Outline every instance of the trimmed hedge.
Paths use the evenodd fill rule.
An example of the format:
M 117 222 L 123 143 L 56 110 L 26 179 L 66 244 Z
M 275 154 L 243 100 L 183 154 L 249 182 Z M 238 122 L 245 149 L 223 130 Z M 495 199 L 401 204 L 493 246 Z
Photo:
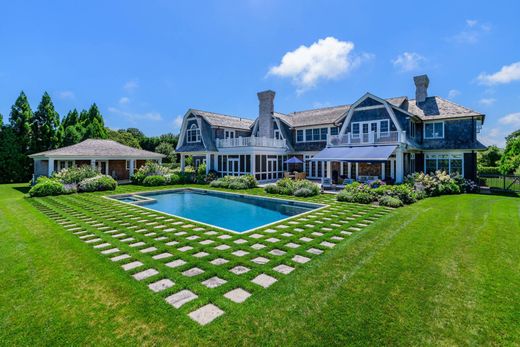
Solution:
M 157 175 L 154 175 L 145 177 L 142 183 L 143 185 L 148 186 L 160 186 L 165 185 L 167 184 L 167 180 L 165 176 Z
M 247 189 L 256 187 L 257 183 L 253 175 L 244 175 L 242 176 L 225 176 L 221 178 L 215 180 L 210 183 L 210 187 L 221 188 L 225 188 L 237 190 Z
M 98 191 L 115 190 L 117 186 L 117 182 L 111 177 L 106 175 L 98 175 L 98 176 L 90 178 L 85 179 L 80 182 L 78 186 L 78 192 L 91 192 Z
M 30 189 L 29 194 L 32 197 L 36 197 L 49 196 L 65 194 L 66 192 L 63 184 L 55 180 L 47 179 L 45 180 L 39 180 L 39 182 Z
M 292 180 L 288 178 L 283 178 L 278 181 L 274 184 L 269 184 L 264 188 L 266 192 L 270 194 L 291 195 L 303 197 L 314 196 L 319 194 L 320 192 L 319 186 L 310 181 L 306 180 Z M 296 194 L 298 191 L 298 195 Z

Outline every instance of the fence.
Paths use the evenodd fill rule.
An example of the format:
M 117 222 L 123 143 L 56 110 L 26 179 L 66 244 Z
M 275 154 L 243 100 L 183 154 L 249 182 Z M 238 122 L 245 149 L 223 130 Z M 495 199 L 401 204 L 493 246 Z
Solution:
M 494 174 L 496 175 L 484 174 L 480 174 L 479 177 L 479 182 L 481 186 L 485 186 L 490 188 L 494 190 L 507 191 L 515 192 L 520 194 L 520 176 L 512 175 L 502 175 Z

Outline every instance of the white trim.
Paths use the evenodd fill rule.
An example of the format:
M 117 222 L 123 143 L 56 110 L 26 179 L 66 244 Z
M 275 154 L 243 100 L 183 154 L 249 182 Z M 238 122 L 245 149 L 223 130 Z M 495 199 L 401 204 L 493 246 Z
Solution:
M 198 124 L 191 124 L 189 128 L 189 129 L 186 130 L 186 143 L 200 143 L 201 141 L 201 133 L 200 128 Z M 190 133 L 193 132 L 195 133 L 195 140 L 193 140 L 190 138 L 194 135 Z
M 443 121 L 425 121 L 423 124 L 423 139 L 427 140 L 432 139 L 444 139 L 445 137 L 445 122 Z M 438 123 L 442 123 L 442 136 L 435 136 L 435 132 L 433 131 L 434 135 L 433 137 L 426 137 L 426 125 L 431 124 L 433 124 L 434 129 L 433 130 L 435 130 L 435 124 L 437 124 Z
M 448 161 L 448 174 L 451 174 L 451 161 L 454 160 L 462 160 L 461 171 L 459 174 L 464 177 L 464 152 L 456 152 L 438 151 L 436 152 L 428 152 L 424 153 L 423 166 L 424 172 L 428 174 L 430 173 L 426 171 L 426 161 L 429 160 L 435 160 L 436 162 L 436 167 L 435 171 L 439 170 L 439 163 L 438 165 L 439 160 L 438 156 L 448 156 L 448 158 L 439 158 L 442 159 L 447 159 Z M 452 156 L 456 156 L 454 155 L 460 156 L 460 158 L 452 158 Z M 429 156 L 436 157 L 434 158 L 426 158 Z
M 303 143 L 322 142 L 326 142 L 328 139 L 330 135 L 330 130 L 331 126 L 310 126 L 308 127 L 304 127 L 296 129 L 296 135 L 295 142 L 298 143 Z M 306 130 L 313 130 L 315 129 L 319 129 L 319 135 L 320 139 L 318 140 L 310 139 L 312 140 L 307 140 L 307 137 Z M 321 129 L 327 129 L 327 132 L 326 139 L 321 139 Z M 303 141 L 298 141 L 297 134 L 298 130 L 299 131 L 303 131 Z M 312 139 L 314 135 L 312 133 L 311 137 Z
M 385 108 L 385 106 L 381 104 L 382 105 L 377 105 L 361 107 L 355 109 L 354 112 L 359 111 L 372 110 L 374 109 Z

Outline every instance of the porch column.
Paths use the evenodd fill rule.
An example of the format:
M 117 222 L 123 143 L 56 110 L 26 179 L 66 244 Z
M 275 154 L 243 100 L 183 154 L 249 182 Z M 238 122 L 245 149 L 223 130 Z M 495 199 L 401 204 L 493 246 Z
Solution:
M 344 162 L 340 162 L 340 174 L 339 176 L 343 175 L 344 171 Z
M 348 171 L 348 178 L 351 179 L 352 177 L 352 166 L 351 162 L 348 162 L 347 165 L 348 169 L 347 167 Z
M 395 179 L 394 166 L 395 168 L 394 164 L 395 160 L 393 159 L 391 159 L 390 162 L 390 175 L 392 179 Z
M 53 158 L 49 158 L 48 161 L 48 177 L 52 176 L 52 174 L 54 171 L 54 166 L 55 162 Z
M 210 153 L 206 153 L 206 176 L 209 173 L 211 161 L 211 155 Z
M 382 162 L 381 165 L 381 178 L 383 181 L 386 177 L 385 176 L 385 162 Z
M 320 175 L 322 178 L 325 177 L 325 168 L 326 162 L 322 161 L 321 164 L 322 162 L 321 169 L 321 175 Z
M 182 152 L 180 155 L 180 158 L 181 172 L 184 172 L 185 168 L 185 156 Z
M 216 171 L 218 171 L 218 155 L 216 154 L 214 154 L 213 159 L 212 169 Z
M 404 175 L 403 177 L 404 171 L 404 166 L 403 153 L 402 149 L 398 148 L 396 151 L 396 183 L 402 183 L 403 181 Z
M 96 160 L 95 159 L 91 159 L 91 167 L 95 169 L 96 167 Z
M 332 162 L 331 161 L 327 161 L 326 163 L 327 167 L 327 178 L 332 178 L 331 166 Z
M 135 159 L 134 161 L 133 159 L 129 161 L 129 176 L 132 177 L 130 176 L 134 175 L 135 165 Z
M 250 154 L 250 163 L 251 171 L 251 175 L 255 176 L 256 166 L 255 154 Z
M 359 164 L 357 161 L 355 164 L 355 172 L 356 180 L 358 179 L 359 173 Z

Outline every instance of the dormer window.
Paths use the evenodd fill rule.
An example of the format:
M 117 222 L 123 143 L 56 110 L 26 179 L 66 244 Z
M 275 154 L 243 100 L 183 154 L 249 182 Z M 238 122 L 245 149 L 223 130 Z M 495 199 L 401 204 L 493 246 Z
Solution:
M 444 138 L 444 122 L 429 122 L 424 124 L 424 139 L 440 139 Z
M 192 124 L 188 130 L 187 131 L 187 142 L 189 143 L 193 143 L 200 142 L 201 137 L 200 134 L 200 130 L 196 124 Z

